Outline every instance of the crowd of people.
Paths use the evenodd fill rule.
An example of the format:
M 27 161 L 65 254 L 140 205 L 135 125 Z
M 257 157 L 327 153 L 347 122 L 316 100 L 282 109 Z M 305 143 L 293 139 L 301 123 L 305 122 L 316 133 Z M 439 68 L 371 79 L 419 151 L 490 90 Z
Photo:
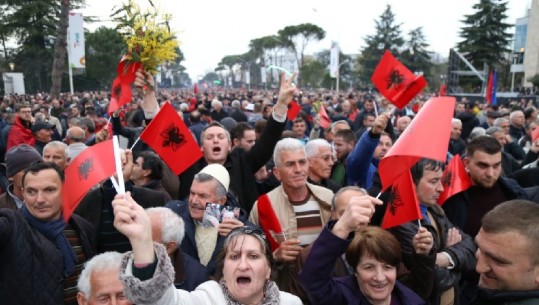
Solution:
M 317 304 L 430 305 L 539 304 L 539 166 L 539 140 L 534 131 L 539 121 L 536 101 L 513 101 L 504 105 L 488 105 L 477 101 L 457 100 L 451 125 L 446 161 L 421 158 L 410 170 L 422 218 L 386 229 L 381 228 L 389 199 L 387 191 L 383 193 L 378 165 L 431 96 L 421 94 L 403 109 L 394 111 L 390 102 L 372 92 L 301 92 L 294 84 L 295 75 L 281 77 L 279 91 L 154 91 L 153 77 L 139 70 L 134 86 L 147 88 L 136 93 L 132 102 L 109 114 L 107 93 L 87 93 L 51 98 L 45 95 L 5 97 L 1 107 L 0 156 L 2 160 L 0 190 L 0 299 L 7 304 Z M 118 194 L 110 179 L 100 182 L 85 195 L 68 221 L 64 222 L 62 192 L 65 168 L 84 150 L 117 134 L 128 139 L 121 166 L 126 194 Z M 177 176 L 163 160 L 139 137 L 166 101 L 173 105 L 200 147 L 203 156 Z M 444 168 L 457 155 L 461 157 L 471 186 L 439 204 Z M 299 104 L 300 112 L 294 119 L 287 116 L 293 100 Z M 320 115 L 322 106 L 331 122 Z

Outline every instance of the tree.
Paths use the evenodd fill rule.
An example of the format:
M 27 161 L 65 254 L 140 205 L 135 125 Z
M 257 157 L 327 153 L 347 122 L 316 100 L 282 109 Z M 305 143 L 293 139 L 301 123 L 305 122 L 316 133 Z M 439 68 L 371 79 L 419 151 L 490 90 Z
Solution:
M 92 33 L 85 33 L 86 70 L 86 75 L 88 79 L 94 80 L 100 88 L 110 88 L 114 79 L 117 75 L 116 67 L 122 56 L 125 48 L 125 44 L 120 34 L 114 29 L 101 26 Z
M 534 76 L 528 79 L 528 81 L 532 83 L 534 87 L 538 87 L 539 89 L 539 74 L 535 74 Z
M 404 40 L 401 35 L 400 24 L 395 24 L 395 16 L 392 11 L 390 5 L 387 5 L 386 10 L 380 15 L 380 19 L 375 21 L 375 27 L 376 33 L 373 35 L 368 35 L 365 39 L 365 47 L 361 50 L 362 55 L 358 59 L 359 75 L 361 81 L 369 82 L 376 66 L 380 60 L 385 50 L 391 51 L 393 55 L 397 56 L 404 44 Z
M 482 69 L 485 64 L 492 68 L 496 67 L 506 61 L 506 54 L 511 51 L 509 46 L 512 35 L 506 31 L 513 26 L 503 21 L 507 18 L 507 2 L 503 0 L 481 0 L 472 7 L 476 12 L 470 15 L 466 15 L 463 21 L 465 25 L 461 28 L 460 37 L 464 40 L 457 44 L 457 48 L 477 69 Z
M 424 73 L 424 75 L 429 75 L 430 68 L 432 64 L 431 63 L 430 59 L 433 53 L 433 52 L 426 50 L 429 46 L 423 33 L 422 27 L 418 28 L 414 29 L 409 32 L 408 39 L 405 43 L 405 49 L 400 56 L 404 65 L 405 64 L 410 71 L 420 71 Z
M 304 63 L 304 53 L 307 46 L 310 42 L 315 41 L 319 41 L 325 38 L 326 32 L 321 28 L 316 25 L 310 23 L 306 23 L 293 26 L 288 26 L 278 31 L 279 36 L 279 40 L 283 46 L 287 47 L 294 53 L 296 57 L 296 61 L 298 65 L 298 69 L 301 70 L 301 68 Z M 301 73 L 298 78 L 298 83 L 301 87 Z
M 58 25 L 56 39 L 54 46 L 53 62 L 52 69 L 52 86 L 50 90 L 51 97 L 58 98 L 60 94 L 62 79 L 62 74 L 64 71 L 66 61 L 67 45 L 67 31 L 69 20 L 70 0 L 61 0 L 60 2 L 61 6 Z

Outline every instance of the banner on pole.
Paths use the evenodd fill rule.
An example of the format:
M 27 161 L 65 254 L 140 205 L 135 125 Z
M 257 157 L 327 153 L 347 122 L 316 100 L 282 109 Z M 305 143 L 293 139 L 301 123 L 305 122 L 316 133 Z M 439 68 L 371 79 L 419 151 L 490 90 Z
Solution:
M 84 38 L 83 17 L 82 13 L 69 12 L 68 38 L 68 48 L 69 66 L 72 68 L 85 68 L 85 43 Z
M 339 48 L 337 44 L 332 42 L 332 46 L 330 52 L 330 77 L 333 78 L 337 78 L 339 73 L 338 68 L 339 70 Z

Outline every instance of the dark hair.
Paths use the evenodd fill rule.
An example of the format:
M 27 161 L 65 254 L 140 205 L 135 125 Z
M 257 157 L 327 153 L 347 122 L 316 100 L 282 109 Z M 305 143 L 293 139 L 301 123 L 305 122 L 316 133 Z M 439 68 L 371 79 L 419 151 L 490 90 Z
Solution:
M 261 134 L 264 130 L 267 124 L 267 120 L 263 119 L 261 119 L 256 122 L 254 127 L 255 129 L 255 133 Z
M 275 263 L 270 245 L 269 244 L 263 231 L 257 227 L 245 226 L 234 229 L 229 233 L 224 242 L 223 246 L 216 259 L 216 269 L 214 277 L 217 281 L 221 280 L 224 277 L 223 272 L 224 264 L 228 251 L 236 246 L 239 237 L 242 236 L 248 235 L 252 236 L 258 240 L 262 249 L 262 252 L 266 258 L 270 267 L 272 271 L 272 279 L 274 276 L 274 271 L 276 270 L 274 267 Z
M 163 176 L 163 163 L 159 156 L 155 153 L 151 151 L 143 151 L 137 154 L 137 158 L 140 157 L 143 159 L 142 166 L 142 170 L 151 170 L 151 174 L 150 174 L 149 178 L 153 180 L 161 180 Z
M 192 124 L 200 122 L 201 116 L 200 112 L 196 110 L 194 111 L 192 111 L 189 116 L 189 120 Z
M 529 253 L 534 256 L 531 259 L 534 264 L 539 263 L 539 221 L 539 204 L 526 200 L 517 199 L 504 202 L 500 204 L 484 215 L 481 221 L 482 225 L 482 230 L 488 233 L 499 234 L 509 232 L 515 232 L 523 236 L 528 240 L 530 247 Z
M 56 171 L 62 183 L 64 182 L 65 178 L 64 173 L 57 164 L 56 164 L 52 162 L 45 162 L 40 160 L 34 162 L 24 170 L 24 173 L 22 179 L 22 186 L 24 187 L 25 183 L 25 179 L 28 173 L 36 174 L 43 170 L 52 169 Z
M 501 152 L 502 148 L 501 144 L 493 137 L 484 135 L 485 136 L 480 136 L 475 138 L 469 142 L 466 148 L 466 153 L 468 157 L 472 157 L 476 151 L 481 151 L 490 155 L 493 155 Z
M 245 122 L 240 122 L 230 130 L 231 139 L 233 140 L 236 139 L 241 140 L 244 136 L 245 131 L 250 130 L 254 130 L 254 127 L 249 124 Z
M 346 259 L 350 266 L 355 269 L 363 255 L 367 254 L 378 260 L 386 263 L 397 268 L 402 260 L 400 245 L 399 241 L 389 232 L 379 227 L 371 226 L 367 226 L 355 232 L 355 236 L 346 251 Z
M 417 163 L 412 166 L 410 170 L 413 181 L 415 185 L 418 185 L 420 180 L 423 176 L 425 170 L 429 170 L 434 171 L 443 170 L 444 168 L 444 163 L 436 160 L 425 158 L 421 158 Z
M 336 132 L 333 138 L 342 137 L 345 142 L 348 143 L 354 142 L 356 141 L 356 137 L 354 132 L 350 129 L 342 129 Z
M 298 116 L 293 120 L 293 124 L 302 122 L 306 122 L 304 118 L 300 116 Z
M 18 112 L 23 108 L 31 108 L 30 104 L 26 102 L 22 102 L 24 103 L 19 103 L 15 105 L 15 111 Z

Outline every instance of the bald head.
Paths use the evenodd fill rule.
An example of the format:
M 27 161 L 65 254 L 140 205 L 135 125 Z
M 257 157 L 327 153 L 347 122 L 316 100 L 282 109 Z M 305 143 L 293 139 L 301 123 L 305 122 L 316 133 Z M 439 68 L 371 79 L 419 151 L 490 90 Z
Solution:
M 75 126 L 68 129 L 66 135 L 66 139 L 68 143 L 83 142 L 84 142 L 85 137 L 85 133 L 83 129 L 77 126 Z

